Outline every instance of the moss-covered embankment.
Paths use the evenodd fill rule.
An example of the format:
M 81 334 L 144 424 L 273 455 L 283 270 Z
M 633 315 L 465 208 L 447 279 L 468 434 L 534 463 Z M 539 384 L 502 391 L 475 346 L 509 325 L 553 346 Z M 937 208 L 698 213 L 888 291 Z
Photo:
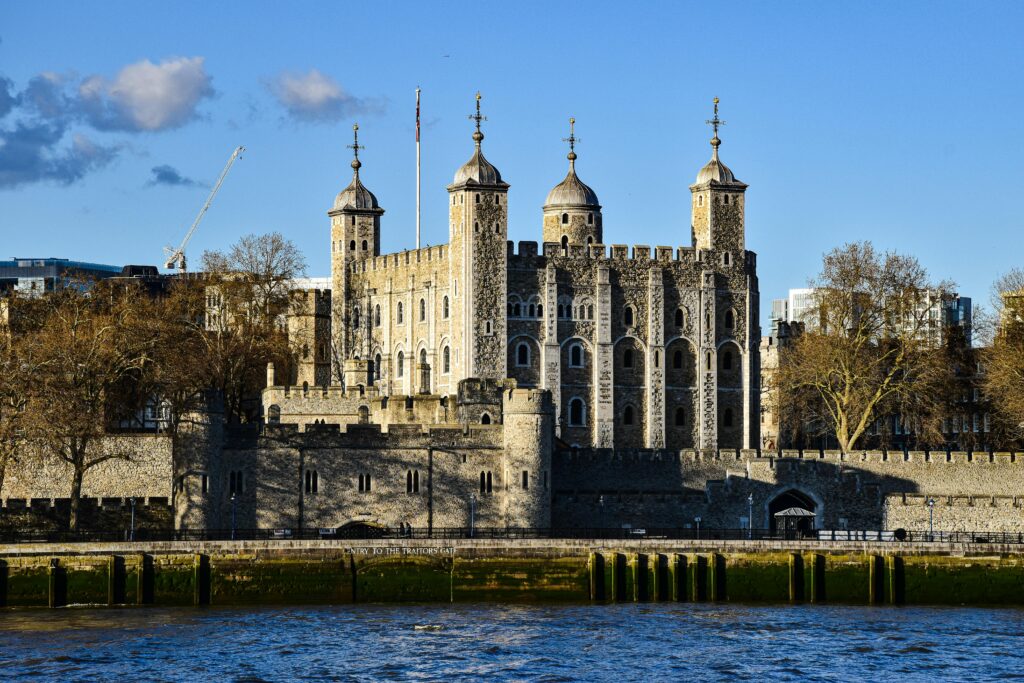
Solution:
M 665 541 L 603 542 L 569 541 L 367 541 L 363 542 L 241 542 L 0 546 L 0 606 L 131 605 L 219 605 L 376 602 L 535 601 L 656 601 L 815 602 L 862 604 L 929 604 L 1024 605 L 1024 550 L 1005 546 L 912 546 L 896 544 L 785 543 L 773 542 L 703 544 Z

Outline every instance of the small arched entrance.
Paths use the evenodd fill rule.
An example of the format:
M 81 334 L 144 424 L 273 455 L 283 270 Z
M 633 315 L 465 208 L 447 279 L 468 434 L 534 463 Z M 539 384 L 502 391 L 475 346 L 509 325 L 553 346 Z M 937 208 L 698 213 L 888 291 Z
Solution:
M 788 531 L 796 532 L 800 534 L 810 534 L 815 528 L 814 521 L 818 511 L 816 502 L 805 494 L 795 489 L 790 489 L 776 496 L 769 504 L 768 508 L 770 528 L 773 534 Z M 810 514 L 800 514 L 794 511 L 803 510 Z M 778 513 L 790 513 L 779 516 Z

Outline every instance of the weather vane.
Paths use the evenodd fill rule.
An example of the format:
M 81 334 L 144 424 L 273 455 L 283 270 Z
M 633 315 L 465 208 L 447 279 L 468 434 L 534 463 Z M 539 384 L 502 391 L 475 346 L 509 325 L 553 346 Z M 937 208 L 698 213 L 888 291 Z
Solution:
M 479 143 L 483 138 L 480 127 L 481 121 L 486 121 L 487 117 L 481 115 L 480 110 L 480 105 L 481 95 L 479 91 L 475 95 L 476 103 L 476 113 L 468 116 L 468 118 L 475 121 L 476 126 L 476 130 L 473 137 Z
M 365 149 L 364 146 L 359 145 L 358 140 L 358 132 L 359 128 L 358 123 L 353 125 L 354 142 L 352 145 L 348 145 L 347 147 L 354 150 L 355 161 L 358 161 L 358 153 L 360 149 Z
M 572 162 L 577 158 L 574 149 L 575 145 L 578 140 L 574 134 L 574 130 L 575 118 L 571 116 L 569 120 L 570 124 L 570 136 L 567 138 L 563 138 L 563 141 L 568 142 L 570 147 L 570 151 L 568 157 Z
M 720 125 L 725 125 L 725 121 L 720 119 L 718 110 L 719 98 L 715 97 L 713 100 L 714 108 L 714 119 L 706 120 L 706 124 L 713 126 L 714 135 L 714 139 L 718 140 L 718 129 Z

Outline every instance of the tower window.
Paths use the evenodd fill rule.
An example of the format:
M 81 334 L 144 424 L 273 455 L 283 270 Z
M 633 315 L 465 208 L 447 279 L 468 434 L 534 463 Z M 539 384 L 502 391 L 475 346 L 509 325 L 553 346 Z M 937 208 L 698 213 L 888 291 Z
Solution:
M 701 195 L 702 196 L 698 196 L 698 206 L 703 206 L 703 196 Z
M 725 266 L 729 266 L 731 262 L 731 257 L 729 252 L 725 252 L 722 258 L 724 267 Z
M 404 353 L 400 351 L 397 356 L 397 376 L 400 378 L 404 376 Z
M 374 315 L 374 325 L 379 327 L 381 323 L 380 310 L 380 306 L 379 304 L 375 306 Z
M 481 195 L 478 193 L 476 193 L 475 196 L 475 203 L 479 204 L 480 202 L 481 204 Z
M 475 233 L 479 233 L 479 224 L 478 222 L 474 222 L 474 231 Z
M 356 222 L 356 219 L 354 215 L 350 217 L 350 225 L 352 225 L 354 226 Z M 354 244 L 353 247 L 354 249 Z
M 358 306 L 353 309 L 353 327 L 358 329 L 360 324 L 360 310 Z
M 356 247 L 356 243 L 355 240 L 351 240 L 350 243 L 349 247 L 351 251 L 355 251 Z
M 444 346 L 442 353 L 442 373 L 447 375 L 450 371 L 450 349 L 448 346 Z
M 522 490 L 529 490 L 529 474 L 527 470 L 522 470 Z
M 594 217 L 593 213 L 588 213 L 588 225 L 593 225 L 594 223 Z
M 534 304 L 530 304 L 528 308 L 528 317 L 532 318 L 535 317 L 536 309 L 535 305 Z
M 561 222 L 564 226 L 565 225 L 569 223 L 569 214 L 567 213 L 563 213 L 561 217 Z
M 584 366 L 583 357 L 583 349 L 581 344 L 575 343 L 570 348 L 570 354 L 569 366 L 575 368 L 581 368 Z
M 729 204 L 729 195 L 724 195 L 723 200 L 724 204 L 727 205 Z
M 447 320 L 449 316 L 449 300 L 447 296 L 444 296 L 442 302 L 442 317 Z
M 426 306 L 425 299 L 421 298 L 419 304 L 419 316 L 420 322 L 425 321 L 426 317 Z
M 633 425 L 634 416 L 634 412 L 633 407 L 626 405 L 623 411 L 622 418 L 623 425 L 629 426 Z
M 680 307 L 675 313 L 675 326 L 681 328 L 684 324 L 684 315 L 683 311 Z
M 634 351 L 631 349 L 625 349 L 623 355 L 623 368 L 634 368 Z
M 501 235 L 500 227 L 499 223 L 495 222 L 494 226 L 495 234 Z
M 489 320 L 485 322 L 485 334 L 489 335 L 492 334 L 492 324 L 490 320 Z
M 725 328 L 730 330 L 734 328 L 735 322 L 734 316 L 733 312 L 730 310 L 725 312 L 724 324 Z
M 593 320 L 594 318 L 594 312 L 593 305 L 591 304 L 587 306 L 587 318 Z
M 362 251 L 366 252 L 368 248 L 368 244 L 367 240 L 363 240 L 362 243 Z
M 563 255 L 567 255 L 568 249 L 568 237 L 564 234 L 561 239 L 561 247 Z
M 572 398 L 569 403 L 569 422 L 570 426 L 584 426 L 586 422 L 585 405 L 581 398 Z
M 310 494 L 318 493 L 318 472 L 315 470 L 306 470 L 305 475 L 305 493 Z
M 626 327 L 632 327 L 634 324 L 634 311 L 632 306 L 628 306 L 624 309 L 623 316 L 623 322 Z
M 529 345 L 522 341 L 517 347 L 517 366 L 523 367 L 525 366 L 529 366 L 530 362 L 530 352 Z
M 397 323 L 402 325 L 404 318 L 404 307 L 403 302 L 399 302 L 397 306 Z
M 685 411 L 682 407 L 678 407 L 675 412 L 675 426 L 680 427 L 685 425 Z
M 489 414 L 485 412 L 485 413 L 482 414 L 481 420 L 481 424 L 486 425 L 487 425 L 491 424 L 491 418 Z
M 522 316 L 521 315 L 521 304 L 517 303 L 513 305 L 513 316 L 518 317 Z
M 373 371 L 371 374 L 371 381 L 379 380 L 381 377 L 381 355 L 377 354 L 374 361 L 373 366 Z

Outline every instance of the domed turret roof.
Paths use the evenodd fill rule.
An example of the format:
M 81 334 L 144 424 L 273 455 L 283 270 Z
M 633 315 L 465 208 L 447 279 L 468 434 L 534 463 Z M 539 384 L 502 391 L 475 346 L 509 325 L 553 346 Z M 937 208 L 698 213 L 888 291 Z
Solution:
M 565 178 L 548 193 L 544 207 L 565 207 L 600 208 L 598 198 L 594 190 L 580 180 L 575 171 L 575 161 L 577 157 L 574 147 L 577 140 L 574 134 L 575 118 L 570 118 L 570 136 L 564 140 L 570 144 L 570 150 L 567 156 L 569 163 L 569 169 Z
M 353 127 L 354 143 L 348 147 L 354 149 L 354 158 L 350 165 L 353 170 L 353 178 L 349 185 L 337 195 L 332 210 L 380 210 L 377 198 L 360 182 L 359 171 L 362 165 L 358 157 L 358 151 L 363 148 L 358 142 L 358 123 Z
M 594 190 L 579 179 L 575 173 L 574 164 L 571 159 L 569 170 L 565 178 L 548 193 L 544 206 L 575 206 L 593 208 L 599 208 L 599 200 Z
M 718 158 L 716 146 L 712 159 L 700 170 L 696 179 L 696 184 L 702 184 L 710 181 L 714 181 L 720 183 L 736 183 L 737 181 L 732 171 L 723 163 Z
M 483 155 L 478 141 L 473 155 L 469 161 L 459 168 L 454 177 L 453 183 L 457 185 L 471 182 L 476 184 L 487 185 L 498 185 L 503 183 L 500 173 L 497 168 L 486 159 Z M 483 135 L 479 133 L 481 140 Z
M 480 104 L 481 96 L 479 91 L 476 95 L 476 113 L 468 118 L 475 121 L 476 129 L 472 136 L 475 143 L 475 149 L 472 157 L 456 171 L 453 181 L 453 187 L 458 185 L 469 184 L 500 186 L 508 187 L 502 179 L 499 170 L 485 158 L 482 152 L 481 143 L 484 137 L 480 127 L 480 122 L 487 119 L 480 114 Z

